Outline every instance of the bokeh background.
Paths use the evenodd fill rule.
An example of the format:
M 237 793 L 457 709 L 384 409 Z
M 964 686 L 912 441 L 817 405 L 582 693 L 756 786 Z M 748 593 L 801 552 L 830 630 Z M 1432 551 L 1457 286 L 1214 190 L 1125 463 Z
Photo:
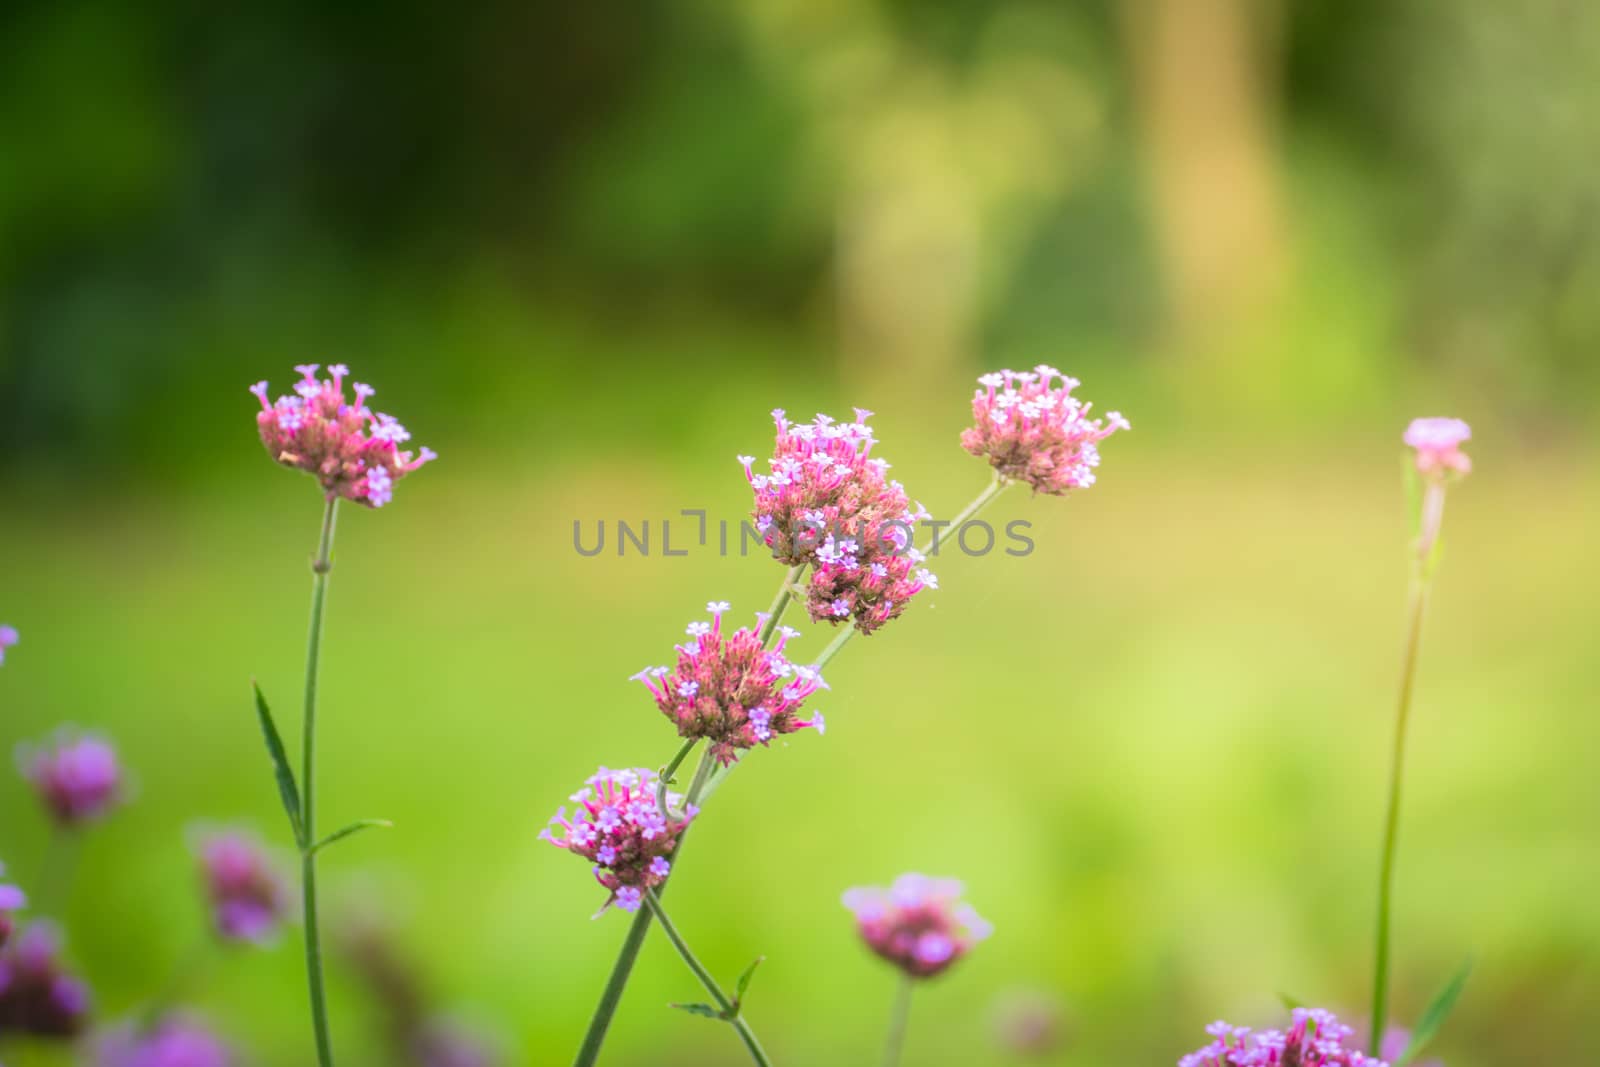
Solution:
M 1458 414 L 1474 424 L 1477 472 L 1451 496 L 1444 563 L 1421 666 L 1398 881 L 1396 1013 L 1410 1020 L 1469 952 L 1478 969 L 1437 1050 L 1455 1067 L 1599 1060 L 1600 941 L 1595 626 L 1600 316 L 1599 7 L 1553 0 L 1093 0 L 1083 4 L 778 0 L 725 3 L 23 5 L 0 16 L 0 612 L 24 637 L 0 671 L 0 746 L 73 722 L 113 736 L 138 779 L 135 801 L 82 841 L 66 925 L 104 1020 L 135 1012 L 203 934 L 187 831 L 196 821 L 237 820 L 287 844 L 247 693 L 257 676 L 292 735 L 318 499 L 311 482 L 269 464 L 254 436 L 250 381 L 287 388 L 295 362 L 347 362 L 441 459 L 375 514 L 345 509 L 332 582 L 321 727 L 322 823 L 386 815 L 398 828 L 346 842 L 323 861 L 335 928 L 381 920 L 439 1009 L 492 1036 L 510 1064 L 568 1063 L 624 931 L 581 865 L 533 835 L 596 763 L 660 765 L 676 742 L 630 673 L 662 661 L 709 598 L 764 609 L 782 568 L 757 556 L 659 555 L 660 522 L 692 507 L 735 524 L 749 506 L 735 454 L 769 447 L 769 411 L 874 409 L 883 450 L 916 497 L 948 516 L 981 487 L 987 472 L 955 445 L 977 373 L 1050 361 L 1135 427 L 1106 444 L 1100 484 L 1067 500 L 1004 496 L 989 518 L 1033 522 L 1033 555 L 941 558 L 942 589 L 834 663 L 826 735 L 757 753 L 708 806 L 673 885 L 674 917 L 715 971 L 730 978 L 763 953 L 748 1013 L 783 1064 L 872 1063 L 894 978 L 856 944 L 839 892 L 911 869 L 960 876 L 998 934 L 917 1001 L 907 1065 L 1011 1063 L 992 1018 L 1017 989 L 1058 999 L 1070 1023 L 1056 1065 L 1171 1064 L 1215 1017 L 1269 1025 L 1282 992 L 1361 1018 L 1367 1005 L 1376 860 L 1407 572 L 1398 433 L 1413 414 Z M 262 1066 L 311 1062 L 298 943 L 213 959 L 187 998 Z M 665 1008 L 699 993 L 662 941 L 651 939 L 616 1024 L 607 1063 L 667 1066 L 742 1062 L 729 1032 Z M 342 958 L 332 965 L 336 1037 L 345 1063 L 391 1064 L 371 996 Z M 47 847 L 44 821 L 14 774 L 0 775 L 0 856 L 26 885 Z M 653 524 L 655 555 L 575 554 L 573 521 Z M 62 1064 L 60 1050 L 12 1044 L 8 1064 Z

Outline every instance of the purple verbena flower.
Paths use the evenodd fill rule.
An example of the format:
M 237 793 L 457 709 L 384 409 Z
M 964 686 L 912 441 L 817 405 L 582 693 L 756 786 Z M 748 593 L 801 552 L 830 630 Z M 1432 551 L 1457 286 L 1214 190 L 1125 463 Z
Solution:
M 674 815 L 684 799 L 674 793 L 666 793 L 668 812 L 659 809 L 657 795 L 658 775 L 646 769 L 612 770 L 601 767 L 571 799 L 577 806 L 570 819 L 564 806 L 538 837 L 594 863 L 593 875 L 611 894 L 600 912 L 613 905 L 630 912 L 642 905 L 642 892 L 660 884 L 670 871 L 670 857 L 681 834 L 698 812 L 693 805 Z M 561 830 L 562 836 L 556 837 L 551 830 Z
M 288 911 L 288 895 L 284 883 L 266 850 L 254 837 L 238 831 L 222 831 L 202 836 L 196 846 L 216 931 L 222 939 L 260 944 L 273 940 Z
M 493 1045 L 477 1034 L 448 1019 L 435 1018 L 423 1024 L 411 1039 L 409 1050 L 412 1062 L 419 1067 L 492 1067 L 503 1059 Z
M 1326 1010 L 1298 1008 L 1293 1011 L 1291 1028 L 1286 1032 L 1275 1030 L 1256 1031 L 1219 1021 L 1206 1026 L 1213 1042 L 1178 1060 L 1178 1067 L 1386 1067 L 1383 1061 L 1372 1058 L 1353 1046 L 1353 1031 Z
M 1444 478 L 1452 473 L 1464 475 L 1471 471 L 1471 460 L 1461 449 L 1461 445 L 1471 438 L 1471 430 L 1468 424 L 1460 419 L 1435 417 L 1414 419 L 1408 426 L 1403 436 L 1404 443 L 1416 451 L 1415 461 L 1418 472 L 1427 477 Z
M 976 456 L 986 457 L 1001 479 L 1025 482 L 1037 492 L 1056 496 L 1095 484 L 1094 470 L 1100 463 L 1098 443 L 1116 431 L 1131 428 L 1121 413 L 1111 412 L 1101 420 L 1087 417 L 1091 406 L 1070 395 L 1080 383 L 1050 366 L 1040 365 L 1030 372 L 1002 371 L 981 376 L 972 407 L 976 423 L 960 435 L 963 449 Z
M 229 1047 L 207 1027 L 194 1018 L 169 1014 L 151 1023 L 131 1023 L 113 1030 L 96 1044 L 94 1060 L 95 1067 L 228 1067 L 235 1062 Z
M 960 899 L 965 888 L 960 881 L 910 873 L 899 876 L 890 888 L 853 888 L 843 895 L 843 905 L 855 915 L 860 936 L 872 951 L 914 978 L 930 978 L 946 970 L 992 932 L 992 926 Z
M 662 712 L 676 725 L 679 735 L 687 739 L 708 738 L 712 752 L 724 765 L 734 762 L 740 751 L 807 727 L 822 725 L 819 717 L 800 719 L 802 703 L 826 683 L 814 668 L 792 664 L 782 650 L 797 632 L 785 627 L 772 648 L 763 648 L 756 629 L 742 628 L 730 633 L 721 629 L 721 617 L 728 607 L 724 601 L 707 605 L 714 618 L 711 623 L 691 623 L 687 631 L 692 640 L 677 647 L 678 659 L 675 668 L 653 667 L 633 676 L 647 687 Z
M 5 650 L 19 643 L 20 636 L 15 627 L 7 624 L 0 624 L 0 665 L 5 662 Z
M 21 1032 L 46 1037 L 73 1037 L 86 1027 L 90 1004 L 89 992 L 84 983 L 67 971 L 61 959 L 61 937 L 55 925 L 44 922 L 34 922 L 13 939 L 0 956 L 0 1033 Z
M 375 392 L 365 384 L 353 384 L 354 404 L 346 400 L 343 382 L 350 372 L 342 363 L 330 367 L 328 380 L 317 378 L 318 365 L 296 366 L 302 377 L 291 394 L 269 403 L 267 382 L 259 382 L 250 389 L 263 406 L 257 417 L 259 433 L 270 456 L 280 464 L 312 474 L 330 498 L 338 496 L 376 509 L 392 500 L 393 484 L 437 456 L 426 446 L 413 453 L 399 449 L 412 435 L 391 415 L 372 412 L 365 403 Z
M 26 746 L 18 749 L 18 760 L 21 771 L 59 825 L 77 827 L 102 817 L 123 799 L 123 776 L 115 751 L 109 743 L 96 735 L 80 734 L 66 728 L 48 744 L 37 747 Z
M 10 914 L 25 908 L 27 904 L 26 896 L 17 886 L 0 882 L 0 948 L 4 947 L 14 929 L 14 923 Z M 0 876 L 4 876 L 4 865 L 0 863 Z

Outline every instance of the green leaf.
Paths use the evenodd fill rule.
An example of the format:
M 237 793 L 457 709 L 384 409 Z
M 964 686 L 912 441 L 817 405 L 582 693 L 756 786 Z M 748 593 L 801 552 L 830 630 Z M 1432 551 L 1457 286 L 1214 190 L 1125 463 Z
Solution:
M 1305 1007 L 1305 1002 L 1298 999 L 1287 993 L 1281 991 L 1277 994 L 1280 1001 L 1288 1011 L 1292 1011 Z
M 725 1021 L 724 1015 L 712 1005 L 701 1003 L 686 1004 L 672 1003 L 669 1007 L 694 1015 L 718 1021 Z
M 765 956 L 758 956 L 737 979 L 735 995 L 735 1003 L 741 1003 L 747 991 L 754 973 L 758 966 L 765 961 Z
M 1438 1032 L 1453 1010 L 1469 978 L 1473 965 L 1472 957 L 1468 957 L 1456 973 L 1427 1007 L 1413 1031 L 1411 1040 L 1404 1052 L 1395 1062 L 1393 1067 L 1405 1067 L 1415 1059 Z
M 365 819 L 348 825 L 328 835 L 308 848 L 308 854 L 315 854 L 327 846 L 369 828 L 392 828 L 394 824 L 390 820 L 376 819 Z
M 281 738 L 259 685 L 252 681 L 257 713 L 266 746 L 273 763 L 276 778 L 284 809 L 289 819 L 296 844 L 303 849 L 306 844 L 302 823 L 298 787 Z

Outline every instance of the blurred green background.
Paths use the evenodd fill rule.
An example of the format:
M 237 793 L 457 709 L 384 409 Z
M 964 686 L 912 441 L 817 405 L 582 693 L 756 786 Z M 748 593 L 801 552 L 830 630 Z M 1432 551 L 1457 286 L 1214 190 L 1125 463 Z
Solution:
M 138 780 L 136 801 L 83 841 L 67 926 L 105 1020 L 133 1012 L 189 951 L 204 922 L 184 833 L 197 820 L 240 820 L 287 844 L 247 693 L 257 676 L 292 734 L 319 503 L 311 482 L 269 464 L 255 438 L 249 382 L 288 388 L 292 363 L 346 361 L 441 459 L 377 514 L 345 509 L 332 586 L 320 734 L 323 824 L 381 814 L 398 828 L 345 843 L 324 861 L 334 925 L 383 915 L 442 1009 L 495 1036 L 512 1064 L 568 1063 L 624 931 L 581 865 L 533 836 L 594 765 L 660 765 L 676 741 L 630 673 L 661 661 L 709 598 L 764 609 L 782 569 L 760 558 L 577 556 L 572 522 L 660 521 L 692 507 L 735 524 L 750 506 L 735 456 L 770 446 L 769 411 L 870 409 L 896 473 L 936 514 L 951 515 L 987 476 L 956 444 L 975 375 L 993 367 L 1056 363 L 1135 427 L 1107 443 L 1099 486 L 1064 501 L 1007 494 L 988 517 L 1034 523 L 1034 555 L 941 558 L 942 588 L 831 669 L 827 734 L 757 753 L 713 800 L 686 851 L 672 911 L 706 962 L 728 978 L 765 953 L 748 1013 L 781 1063 L 858 1064 L 876 1056 L 894 977 L 857 944 L 839 892 L 911 869 L 962 877 L 997 936 L 918 997 L 907 1065 L 1008 1063 L 991 1021 L 1008 990 L 1048 990 L 1071 1020 L 1058 1065 L 1167 1064 L 1202 1041 L 1205 1021 L 1274 1022 L 1280 990 L 1360 1019 L 1367 1005 L 1377 845 L 1401 633 L 1408 523 L 1397 473 L 1400 429 L 1413 414 L 1468 418 L 1478 471 L 1451 496 L 1446 555 L 1422 659 L 1398 880 L 1396 1014 L 1410 1020 L 1469 951 L 1478 970 L 1438 1049 L 1453 1067 L 1598 1060 L 1600 806 L 1594 641 L 1600 244 L 1594 140 L 1600 7 L 1487 0 L 1098 0 L 1086 4 L 779 0 L 566 5 L 27 5 L 0 15 L 0 612 L 24 637 L 0 671 L 0 746 L 73 722 L 113 736 Z M 297 943 L 215 960 L 190 999 L 261 1066 L 311 1061 Z M 616 1024 L 607 1063 L 669 1066 L 741 1063 L 732 1034 L 664 1007 L 699 994 L 663 942 L 651 939 Z M 0 856 L 26 885 L 46 848 L 43 822 L 15 775 L 0 776 Z M 345 1063 L 388 1064 L 367 991 L 334 964 L 335 1035 Z M 46 1048 L 6 1047 L 8 1064 L 59 1063 Z

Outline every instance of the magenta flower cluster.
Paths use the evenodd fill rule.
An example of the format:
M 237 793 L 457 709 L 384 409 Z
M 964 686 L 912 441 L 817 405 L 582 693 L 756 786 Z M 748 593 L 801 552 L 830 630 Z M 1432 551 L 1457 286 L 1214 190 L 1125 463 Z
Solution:
M 1220 1021 L 1210 1024 L 1206 1029 L 1213 1039 L 1209 1044 L 1179 1059 L 1177 1067 L 1388 1067 L 1384 1062 L 1368 1056 L 1353 1046 L 1353 1031 L 1326 1010 L 1298 1008 L 1293 1011 L 1291 1028 L 1286 1032 L 1272 1029 L 1257 1031 Z
M 1002 371 L 981 376 L 972 406 L 975 424 L 961 435 L 961 444 L 967 452 L 987 459 L 1000 478 L 1029 484 L 1035 492 L 1057 495 L 1094 485 L 1099 458 L 1098 443 L 1116 431 L 1131 428 L 1121 413 L 1111 412 L 1103 420 L 1089 418 L 1090 406 L 1071 395 L 1080 382 L 1045 364 L 1029 372 Z
M 22 772 L 57 823 L 66 827 L 76 827 L 100 819 L 119 803 L 123 796 L 123 775 L 114 749 L 104 739 L 91 735 L 80 735 L 65 729 L 50 743 L 41 747 L 19 749 L 18 758 Z
M 643 893 L 664 881 L 672 869 L 670 859 L 678 839 L 697 813 L 693 805 L 678 813 L 684 798 L 672 792 L 665 793 L 666 811 L 657 802 L 658 776 L 647 769 L 613 770 L 601 767 L 571 799 L 577 808 L 569 819 L 564 806 L 538 837 L 592 862 L 595 879 L 611 893 L 600 912 L 613 905 L 625 911 L 636 911 L 643 902 Z M 559 838 L 551 830 L 561 830 Z
M 813 568 L 806 605 L 812 621 L 853 622 L 865 635 L 901 614 L 914 594 L 938 584 L 911 543 L 915 524 L 928 515 L 920 505 L 913 507 L 901 483 L 887 478 L 888 461 L 869 455 L 876 441 L 866 422 L 872 412 L 857 408 L 854 422 L 839 422 L 821 413 L 809 424 L 790 424 L 781 408 L 772 413 L 778 431 L 768 473 L 757 474 L 752 456 L 738 457 L 756 499 L 753 514 L 757 529 L 776 559 L 791 566 L 807 564 Z
M 1463 475 L 1471 471 L 1471 460 L 1460 448 L 1472 436 L 1468 423 L 1456 418 L 1429 417 L 1412 420 L 1403 435 L 1403 443 L 1415 450 L 1415 462 L 1418 472 L 1427 477 L 1441 478 L 1453 473 Z
M 196 847 L 215 930 L 224 940 L 257 943 L 269 943 L 278 932 L 288 909 L 287 889 L 260 841 L 239 831 L 210 833 L 201 838 Z
M 34 922 L 16 936 L 0 955 L 0 1033 L 19 1032 L 45 1037 L 71 1037 L 81 1032 L 87 1024 L 90 1002 L 88 987 L 68 970 L 62 958 L 61 936 L 53 924 Z
M 942 973 L 992 933 L 992 926 L 961 900 L 965 888 L 960 881 L 909 873 L 900 876 L 889 888 L 854 888 L 843 894 L 843 905 L 854 914 L 861 938 L 872 951 L 913 978 L 929 978 Z
M 14 626 L 6 624 L 0 624 L 0 665 L 4 665 L 6 649 L 17 645 L 21 639 L 19 633 Z
M 707 739 L 716 758 L 724 765 L 731 764 L 743 750 L 810 726 L 822 733 L 826 723 L 819 712 L 804 720 L 799 715 L 803 702 L 825 684 L 818 670 L 793 664 L 784 655 L 784 646 L 799 633 L 784 626 L 773 648 L 764 648 L 757 629 L 744 628 L 728 633 L 721 626 L 722 615 L 730 608 L 726 601 L 707 604 L 712 622 L 691 622 L 686 631 L 691 640 L 675 647 L 679 656 L 675 667 L 650 667 L 632 677 L 645 685 L 662 711 L 685 739 Z M 766 621 L 764 615 L 757 615 L 758 628 Z
M 328 367 L 329 379 L 317 378 L 318 364 L 296 366 L 302 377 L 291 393 L 268 402 L 268 383 L 262 380 L 250 388 L 263 406 L 256 419 L 261 439 L 269 455 L 278 463 L 314 475 L 328 497 L 340 497 L 374 508 L 390 503 L 395 483 L 437 456 L 426 446 L 414 454 L 401 448 L 411 435 L 393 416 L 374 412 L 366 405 L 375 392 L 368 384 L 353 384 L 353 400 L 345 398 L 344 381 L 350 372 L 343 363 Z
M 229 1067 L 235 1060 L 228 1046 L 207 1027 L 194 1018 L 170 1014 L 150 1024 L 131 1024 L 113 1031 L 97 1043 L 94 1062 L 97 1067 Z
M 4 947 L 14 929 L 14 923 L 10 915 L 27 907 L 27 897 L 20 888 L 14 885 L 0 882 L 0 948 Z M 4 865 L 0 863 L 0 877 L 4 876 Z

